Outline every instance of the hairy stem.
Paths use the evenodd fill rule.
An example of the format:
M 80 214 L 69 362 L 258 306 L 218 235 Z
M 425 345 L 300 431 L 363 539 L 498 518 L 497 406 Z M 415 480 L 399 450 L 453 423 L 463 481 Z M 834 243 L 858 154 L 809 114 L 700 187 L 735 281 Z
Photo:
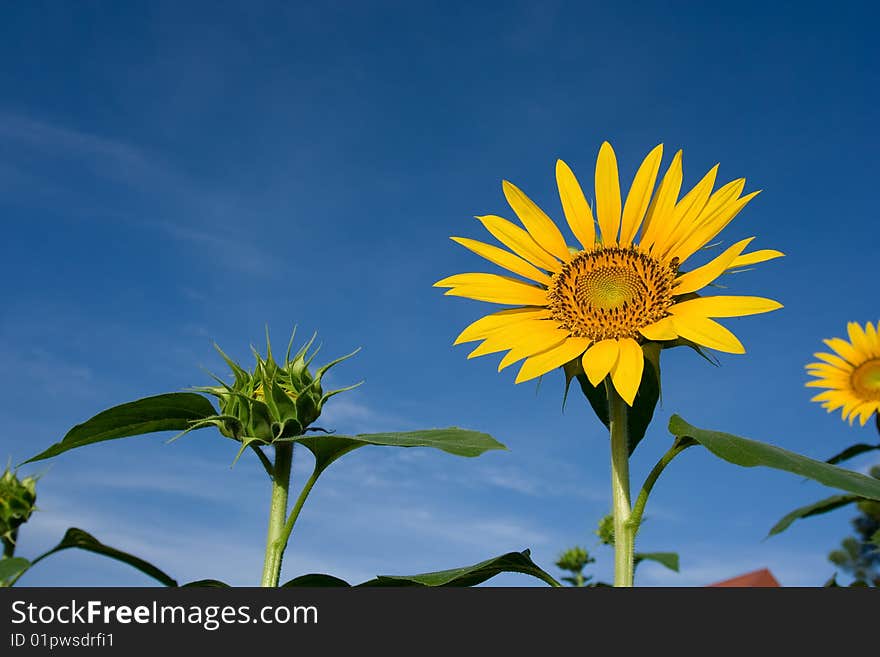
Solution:
M 272 489 L 265 557 L 261 586 L 266 587 L 276 587 L 279 581 L 283 555 L 287 540 L 282 540 L 287 513 L 288 493 L 293 456 L 293 445 L 289 443 L 280 443 L 275 445 L 275 462 L 272 469 Z
M 631 524 L 632 509 L 630 499 L 629 464 L 629 448 L 627 418 L 626 412 L 627 406 L 616 390 L 611 380 L 608 376 L 605 381 L 609 409 L 610 427 L 612 487 L 615 564 L 614 587 L 632 587 L 634 568 L 634 529 Z

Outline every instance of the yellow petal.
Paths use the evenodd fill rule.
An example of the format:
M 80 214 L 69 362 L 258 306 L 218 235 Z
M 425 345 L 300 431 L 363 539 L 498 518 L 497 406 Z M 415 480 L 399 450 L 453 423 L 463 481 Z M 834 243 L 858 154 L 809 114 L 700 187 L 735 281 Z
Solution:
M 745 349 L 736 336 L 723 326 L 713 320 L 703 317 L 688 315 L 674 316 L 673 321 L 676 330 L 679 335 L 700 345 L 724 352 L 738 354 L 745 353 Z
M 721 209 L 736 201 L 745 186 L 745 179 L 741 178 L 728 183 L 712 193 L 698 214 L 690 223 L 686 230 L 680 233 L 678 238 L 671 242 L 669 250 L 673 250 L 682 244 L 701 228 L 706 226 L 708 220 L 714 216 Z
M 649 340 L 659 341 L 676 339 L 678 335 L 676 331 L 671 318 L 666 317 L 653 324 L 639 329 L 640 333 Z
M 865 402 L 857 411 L 859 416 L 860 426 L 865 426 L 867 421 L 880 407 L 880 403 L 876 402 Z
M 508 181 L 503 181 L 503 189 L 506 199 L 529 233 L 538 244 L 549 253 L 564 261 L 571 260 L 571 255 L 561 233 L 556 225 L 530 198 L 517 187 Z
M 831 387 L 837 389 L 845 389 L 849 387 L 849 378 L 838 374 L 832 375 L 823 375 L 822 373 L 814 372 L 809 372 L 810 375 L 817 378 L 813 381 L 814 387 Z
M 865 331 L 869 341 L 873 346 L 874 350 L 874 354 L 880 357 L 880 334 L 878 334 L 878 330 L 880 330 L 880 322 L 877 323 L 877 328 L 870 322 L 866 323 Z
M 847 378 L 851 376 L 853 368 L 847 364 L 843 367 L 838 366 L 826 363 L 812 363 L 807 366 L 807 369 L 810 374 L 823 373 L 833 375 L 838 375 L 842 378 Z
M 809 381 L 804 385 L 807 387 L 814 387 L 838 389 L 841 389 L 841 379 L 824 378 L 820 378 Z
M 759 297 L 747 296 L 711 296 L 692 299 L 675 304 L 668 311 L 674 315 L 693 314 L 705 317 L 729 317 L 744 316 L 768 312 L 781 308 L 782 304 L 773 300 Z
M 527 349 L 529 345 L 536 344 L 540 346 L 531 353 L 536 353 L 565 339 L 569 333 L 558 328 L 558 324 L 552 320 L 527 320 L 502 327 L 488 335 L 478 347 L 468 355 L 468 359 L 483 355 L 504 351 L 520 346 Z
M 669 257 L 678 257 L 680 262 L 683 262 L 721 232 L 755 196 L 759 194 L 760 190 L 738 199 L 722 207 L 707 218 L 700 228 L 678 245 L 668 251 Z
M 866 361 L 872 355 L 872 346 L 869 341 L 861 326 L 856 322 L 848 322 L 847 326 L 848 334 L 851 343 L 855 349 L 863 355 Z
M 784 256 L 784 253 L 777 250 L 767 249 L 763 249 L 738 256 L 727 268 L 732 269 L 760 263 Z
M 851 344 L 839 338 L 829 338 L 822 341 L 847 361 L 854 366 L 860 365 L 863 359 L 861 357 Z
M 525 360 L 516 378 L 515 383 L 519 383 L 533 379 L 563 365 L 583 353 L 590 343 L 589 338 L 569 338 L 561 344 L 534 355 Z
M 644 365 L 644 355 L 641 348 L 637 342 L 630 338 L 619 340 L 620 354 L 611 372 L 612 381 L 616 390 L 628 405 L 632 406 L 641 381 Z
M 812 354 L 817 358 L 826 362 L 827 363 L 840 368 L 852 371 L 852 365 L 838 356 L 821 352 Z
M 448 296 L 453 296 L 502 305 L 539 305 L 541 299 L 536 288 L 531 293 L 524 290 L 502 290 L 497 287 L 487 288 L 462 286 L 448 290 L 444 294 Z
M 560 263 L 543 249 L 526 231 L 501 217 L 490 215 L 476 217 L 493 236 L 515 253 L 534 265 L 538 266 L 548 271 L 557 272 L 561 269 Z
M 499 372 L 516 362 L 544 351 L 560 344 L 570 337 L 569 332 L 563 329 L 557 329 L 553 331 L 546 331 L 518 340 L 508 353 L 503 357 L 498 366 Z
M 849 399 L 843 406 L 842 410 L 842 414 L 844 419 L 848 419 L 851 426 L 855 417 L 854 412 L 856 408 L 861 404 L 861 400 L 857 399 Z
M 541 319 L 550 317 L 550 311 L 545 309 L 529 307 L 508 309 L 482 317 L 467 326 L 459 335 L 453 343 L 455 345 L 482 339 L 501 327 L 527 319 Z
M 682 182 L 682 152 L 680 149 L 675 155 L 659 186 L 656 194 L 650 204 L 642 231 L 641 246 L 645 248 L 651 248 L 655 241 L 662 236 L 666 236 L 674 228 L 672 224 L 674 209 Z
M 840 397 L 840 393 L 835 390 L 826 390 L 812 397 L 810 401 L 818 402 L 823 401 L 832 401 Z
M 663 147 L 660 143 L 645 157 L 634 178 L 626 199 L 621 222 L 620 245 L 626 246 L 632 243 L 644 218 L 653 193 L 662 157 Z
M 670 248 L 697 227 L 697 219 L 708 201 L 717 173 L 718 165 L 716 165 L 676 204 L 673 210 L 672 227 L 666 236 L 659 235 L 654 244 L 652 251 L 661 256 Z
M 621 221 L 621 201 L 618 170 L 616 157 L 610 144 L 606 141 L 601 145 L 598 156 L 595 173 L 595 184 L 597 216 L 604 246 L 612 246 L 616 244 Z
M 702 222 L 721 208 L 729 204 L 739 197 L 745 186 L 746 181 L 744 177 L 730 182 L 715 191 L 710 197 L 697 219 L 697 222 Z
M 558 160 L 556 166 L 556 172 L 557 184 L 563 209 L 567 222 L 573 233 L 586 251 L 595 247 L 595 221 L 590 207 L 576 178 L 571 170 L 565 162 Z
M 435 283 L 435 287 L 452 287 L 445 295 L 464 297 L 498 304 L 542 306 L 547 303 L 546 290 L 523 282 L 514 278 L 492 274 L 480 273 L 471 273 L 451 276 Z
M 482 272 L 466 273 L 452 275 L 434 283 L 433 287 L 441 287 L 452 288 L 462 286 L 489 287 L 497 284 L 502 285 L 509 283 L 517 283 L 521 286 L 536 289 L 540 288 L 511 277 Z
M 501 248 L 471 239 L 458 237 L 451 237 L 452 240 L 497 265 L 536 282 L 550 286 L 551 278 L 521 258 Z
M 734 244 L 710 262 L 678 277 L 675 281 L 672 290 L 674 294 L 679 295 L 699 290 L 713 281 L 725 271 L 733 260 L 740 255 L 745 248 L 754 238 L 748 238 Z
M 586 351 L 582 359 L 582 365 L 590 383 L 594 386 L 598 386 L 610 372 L 617 361 L 619 354 L 620 348 L 617 340 L 611 339 L 607 339 L 596 343 Z

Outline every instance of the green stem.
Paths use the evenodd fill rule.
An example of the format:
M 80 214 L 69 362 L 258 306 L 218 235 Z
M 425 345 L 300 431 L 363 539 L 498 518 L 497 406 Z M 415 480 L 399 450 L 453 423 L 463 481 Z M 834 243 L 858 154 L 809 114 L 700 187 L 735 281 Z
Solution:
M 626 404 L 615 389 L 609 376 L 605 381 L 609 409 L 610 427 L 612 485 L 615 564 L 614 587 L 632 587 L 634 568 L 634 532 L 630 521 L 632 513 L 630 498 L 629 465 L 629 449 Z
M 649 474 L 644 483 L 634 505 L 630 521 L 634 537 L 638 533 L 641 523 L 647 501 L 655 483 L 663 471 L 674 458 L 680 453 L 689 447 L 698 444 L 693 439 L 687 438 L 678 438 L 670 448 L 657 463 Z
M 286 548 L 288 541 L 301 510 L 318 477 L 322 471 L 316 467 L 304 485 L 284 526 L 281 533 L 280 540 L 282 544 L 282 550 Z
M 3 549 L 3 558 L 13 558 L 15 549 L 18 531 L 17 527 L 16 529 L 12 531 L 10 537 L 2 537 Z
M 261 586 L 266 587 L 276 587 L 279 581 L 284 549 L 286 545 L 286 540 L 281 541 L 287 512 L 288 493 L 293 456 L 293 445 L 289 443 L 277 443 L 275 447 L 275 461 L 272 471 L 272 490 L 265 558 Z

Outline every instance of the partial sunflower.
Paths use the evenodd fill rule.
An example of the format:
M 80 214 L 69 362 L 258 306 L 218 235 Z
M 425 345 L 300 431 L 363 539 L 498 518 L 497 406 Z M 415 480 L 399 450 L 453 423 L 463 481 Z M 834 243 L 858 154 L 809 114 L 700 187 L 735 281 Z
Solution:
M 822 341 L 835 353 L 818 352 L 813 355 L 822 362 L 811 363 L 806 366 L 808 374 L 816 378 L 807 382 L 805 386 L 829 389 L 813 397 L 811 401 L 821 402 L 829 413 L 842 407 L 842 418 L 852 424 L 857 416 L 862 427 L 874 413 L 880 414 L 880 321 L 876 326 L 869 322 L 863 328 L 856 321 L 847 324 L 849 342 L 838 337 Z
M 718 167 L 713 167 L 696 186 L 679 199 L 682 182 L 682 153 L 678 150 L 654 194 L 662 153 L 662 144 L 653 149 L 643 161 L 622 204 L 616 156 L 606 141 L 599 150 L 595 173 L 596 219 L 572 170 L 561 159 L 556 166 L 557 185 L 566 220 L 581 248 L 571 248 L 554 222 L 516 186 L 504 180 L 503 193 L 525 229 L 495 215 L 476 217 L 491 234 L 509 250 L 460 236 L 451 239 L 493 263 L 527 280 L 488 273 L 458 273 L 434 284 L 449 289 L 445 294 L 516 307 L 484 316 L 466 328 L 454 342 L 483 341 L 468 358 L 507 350 L 498 370 L 524 359 L 515 382 L 530 380 L 580 357 L 589 382 L 596 386 L 609 375 L 622 398 L 632 406 L 644 370 L 642 343 L 684 338 L 702 346 L 730 353 L 745 353 L 742 344 L 730 331 L 712 319 L 761 313 L 782 307 L 778 302 L 760 297 L 732 296 L 698 297 L 696 293 L 727 271 L 762 262 L 784 255 L 775 249 L 744 252 L 753 237 L 736 243 L 706 264 L 684 273 L 682 264 L 711 241 L 758 192 L 741 196 L 746 180 L 737 179 L 712 192 Z

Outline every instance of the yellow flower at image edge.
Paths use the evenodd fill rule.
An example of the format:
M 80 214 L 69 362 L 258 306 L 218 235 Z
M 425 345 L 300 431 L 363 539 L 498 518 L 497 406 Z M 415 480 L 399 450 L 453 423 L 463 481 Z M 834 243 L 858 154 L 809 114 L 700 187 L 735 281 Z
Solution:
M 498 216 L 477 217 L 490 234 L 510 250 L 462 237 L 451 238 L 489 261 L 527 280 L 487 273 L 458 273 L 434 284 L 449 289 L 445 294 L 516 307 L 487 315 L 468 326 L 454 342 L 482 341 L 468 358 L 507 350 L 498 370 L 524 359 L 515 382 L 531 380 L 580 357 L 589 382 L 598 386 L 609 373 L 620 396 L 632 406 L 644 368 L 642 343 L 684 338 L 702 346 L 730 353 L 745 353 L 742 343 L 714 318 L 750 315 L 780 308 L 778 301 L 752 296 L 696 296 L 697 292 L 730 270 L 762 262 L 784 255 L 774 250 L 744 251 L 753 238 L 738 241 L 706 264 L 685 272 L 682 264 L 711 241 L 758 192 L 741 196 L 746 180 L 737 179 L 713 191 L 718 167 L 714 167 L 679 200 L 682 182 L 682 151 L 677 152 L 655 192 L 663 145 L 655 147 L 641 163 L 624 203 L 621 198 L 616 156 L 607 141 L 600 148 L 595 171 L 596 217 L 570 167 L 558 160 L 555 177 L 565 218 L 581 249 L 570 248 L 556 224 L 516 186 L 504 180 L 503 193 L 524 229 Z
M 810 401 L 822 402 L 822 406 L 830 412 L 842 407 L 842 417 L 852 423 L 857 416 L 862 427 L 874 413 L 880 413 L 880 322 L 875 326 L 868 322 L 863 329 L 857 322 L 851 322 L 847 325 L 850 342 L 840 338 L 827 339 L 823 341 L 834 353 L 817 353 L 813 355 L 823 362 L 811 363 L 806 366 L 807 371 L 814 379 L 805 384 L 809 387 L 828 388 L 814 397 Z

